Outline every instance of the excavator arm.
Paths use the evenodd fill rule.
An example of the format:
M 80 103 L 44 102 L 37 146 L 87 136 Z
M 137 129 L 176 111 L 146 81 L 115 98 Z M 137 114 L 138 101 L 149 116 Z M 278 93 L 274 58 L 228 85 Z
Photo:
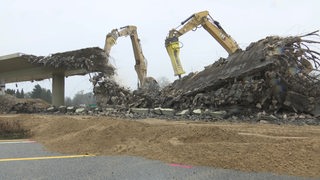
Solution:
M 105 46 L 104 49 L 108 57 L 110 54 L 111 48 L 114 46 L 118 38 L 119 37 L 126 36 L 130 36 L 132 44 L 133 52 L 134 52 L 135 64 L 135 70 L 137 74 L 139 80 L 138 87 L 140 87 L 145 88 L 143 87 L 150 88 L 146 86 L 152 86 L 149 84 L 156 84 L 155 87 L 157 83 L 153 78 L 149 77 L 147 77 L 147 63 L 142 51 L 140 40 L 138 37 L 137 31 L 137 27 L 135 26 L 130 25 L 128 26 L 122 27 L 118 29 L 114 29 L 109 33 L 107 34 L 105 42 Z
M 179 42 L 179 37 L 188 32 L 196 29 L 200 26 L 204 27 L 205 30 L 218 41 L 221 45 L 229 54 L 233 54 L 235 52 L 240 49 L 240 48 L 230 35 L 227 34 L 217 21 L 216 21 L 209 15 L 208 11 L 201 11 L 203 12 L 196 13 L 191 16 L 181 23 L 182 27 L 178 29 L 174 29 L 170 30 L 168 35 L 165 41 L 165 45 L 168 53 L 170 57 L 175 74 L 181 77 L 181 74 L 185 73 L 182 67 L 179 56 L 180 49 Z

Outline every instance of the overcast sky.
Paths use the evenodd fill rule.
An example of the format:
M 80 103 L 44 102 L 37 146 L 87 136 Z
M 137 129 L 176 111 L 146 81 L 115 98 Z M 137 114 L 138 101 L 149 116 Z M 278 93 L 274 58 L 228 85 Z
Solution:
M 320 0 L 314 0 L 243 0 L 239 1 L 229 0 L 163 0 L 159 1 L 145 0 L 121 0 L 115 1 L 99 0 L 0 0 L 0 56 L 19 52 L 38 56 L 96 46 L 103 48 L 106 34 L 113 29 L 128 25 L 134 25 L 138 27 L 138 34 L 141 41 L 143 52 L 148 62 L 148 75 L 155 78 L 166 77 L 171 81 L 175 80 L 169 57 L 164 46 L 164 40 L 169 30 L 178 26 L 181 22 L 196 12 L 207 10 L 215 20 L 219 21 L 222 26 L 238 43 L 243 50 L 250 43 L 271 35 L 287 36 L 304 34 L 315 30 L 320 29 Z M 192 31 L 180 37 L 183 47 L 180 54 L 181 61 L 186 72 L 201 71 L 203 67 L 211 64 L 220 57 L 227 57 L 227 52 L 201 27 L 196 32 Z M 129 37 L 121 37 L 111 51 L 112 62 L 118 69 L 119 78 L 122 83 L 134 89 L 137 82 L 137 78 L 134 68 L 134 57 Z M 72 97 L 76 93 L 81 90 L 88 92 L 93 89 L 88 81 L 88 76 L 77 76 L 66 78 L 66 96 Z M 51 80 L 45 80 L 40 82 L 25 82 L 17 84 L 19 89 L 23 88 L 25 92 L 30 91 L 38 83 L 43 87 L 51 89 Z M 5 86 L 9 88 L 17 89 L 15 83 Z

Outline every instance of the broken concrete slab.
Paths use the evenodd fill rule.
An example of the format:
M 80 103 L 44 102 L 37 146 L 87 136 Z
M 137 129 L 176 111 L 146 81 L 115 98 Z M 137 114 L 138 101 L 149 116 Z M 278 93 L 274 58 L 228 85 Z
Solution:
M 223 111 L 213 111 L 206 109 L 204 113 L 205 114 L 207 114 L 215 118 L 224 118 L 227 114 L 227 112 L 222 110 Z
M 159 115 L 174 116 L 175 114 L 175 110 L 170 108 L 165 108 L 157 107 L 159 108 L 155 108 L 151 111 L 154 113 L 158 115 Z
M 162 112 L 160 107 L 156 108 L 155 107 L 152 111 L 153 113 L 158 115 L 162 115 Z
M 48 56 L 23 55 L 24 58 L 27 58 L 30 63 L 38 65 L 49 68 L 57 68 L 70 70 L 75 69 L 84 69 L 88 72 L 102 72 L 107 75 L 114 75 L 114 67 L 108 62 L 108 58 L 104 51 L 100 48 L 96 47 L 91 47 L 93 48 L 88 48 L 65 52 L 52 54 Z
M 56 108 L 52 106 L 46 109 L 47 112 L 52 112 L 56 111 Z
M 194 114 L 198 115 L 202 114 L 202 110 L 200 109 L 195 109 L 191 112 Z
M 105 108 L 105 111 L 110 112 L 115 112 L 117 110 L 113 108 Z
M 67 107 L 65 106 L 59 106 L 58 108 L 59 112 L 64 114 L 65 113 L 67 112 Z
M 81 114 L 86 112 L 87 111 L 86 108 L 77 108 L 75 111 L 76 114 Z
M 141 114 L 149 114 L 150 110 L 149 108 L 131 108 L 130 111 L 134 113 Z
M 161 108 L 161 111 L 163 115 L 170 116 L 174 116 L 175 114 L 175 110 L 170 108 Z
M 288 108 L 293 108 L 291 109 L 295 112 L 308 112 L 315 116 L 316 116 L 320 115 L 319 109 L 320 110 L 319 102 L 315 102 L 316 99 L 313 97 L 309 97 L 295 92 L 289 91 L 288 91 L 286 96 L 285 99 L 284 105 Z
M 67 112 L 71 113 L 75 112 L 76 108 L 77 107 L 72 106 L 68 106 L 67 108 Z
M 184 109 L 186 110 L 182 110 L 176 113 L 177 116 L 183 116 L 190 115 L 190 110 L 188 109 Z

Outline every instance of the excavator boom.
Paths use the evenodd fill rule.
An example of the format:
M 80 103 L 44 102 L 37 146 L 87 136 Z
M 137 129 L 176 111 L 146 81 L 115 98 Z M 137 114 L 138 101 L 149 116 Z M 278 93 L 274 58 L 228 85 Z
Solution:
M 150 86 L 150 84 L 157 84 L 157 83 L 153 78 L 149 77 L 147 77 L 147 63 L 142 51 L 140 40 L 138 37 L 137 31 L 137 27 L 136 26 L 128 25 L 130 26 L 125 26 L 118 29 L 114 29 L 109 33 L 107 34 L 105 42 L 105 47 L 104 49 L 108 57 L 110 55 L 110 51 L 111 49 L 115 44 L 118 38 L 119 37 L 126 36 L 130 36 L 134 55 L 135 61 L 135 70 L 137 74 L 139 80 L 138 87 L 142 87 Z
M 179 37 L 190 31 L 195 29 L 200 26 L 204 27 L 205 30 L 218 41 L 225 50 L 230 54 L 232 54 L 239 50 L 240 48 L 230 35 L 227 34 L 217 21 L 216 21 L 210 16 L 208 11 L 201 11 L 203 12 L 196 13 L 191 16 L 181 23 L 182 27 L 179 29 L 174 29 L 170 30 L 168 35 L 165 41 L 165 45 L 168 53 L 170 57 L 175 74 L 181 77 L 181 74 L 185 73 L 182 67 L 179 56 L 180 47 L 179 44 Z

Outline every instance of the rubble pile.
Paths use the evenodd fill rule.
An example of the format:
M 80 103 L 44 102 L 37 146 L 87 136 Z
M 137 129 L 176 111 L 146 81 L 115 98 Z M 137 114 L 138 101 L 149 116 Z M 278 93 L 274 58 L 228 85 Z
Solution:
M 189 110 L 190 113 L 197 109 L 201 112 L 222 110 L 231 111 L 242 114 L 249 114 L 260 112 L 267 112 L 276 113 L 280 111 L 310 114 L 316 116 L 320 116 L 320 86 L 319 77 L 311 71 L 318 70 L 320 53 L 310 49 L 308 45 L 320 42 L 308 40 L 308 37 L 317 36 L 317 31 L 303 36 L 281 37 L 275 36 L 271 36 L 251 44 L 243 51 L 239 51 L 225 59 L 222 58 L 200 72 L 190 74 L 164 88 L 160 93 L 148 98 L 138 99 L 141 97 L 127 91 L 118 95 L 114 93 L 115 89 L 120 89 L 116 83 L 108 83 L 107 78 L 100 80 L 94 92 L 102 108 L 115 103 L 110 99 L 119 100 L 115 102 L 124 107 L 171 108 L 177 111 Z M 143 95 L 149 95 L 146 91 Z M 142 103 L 147 100 L 148 102 Z
M 108 105 L 117 106 L 122 106 L 129 103 L 129 101 L 131 98 L 131 94 L 130 90 L 121 86 L 117 83 L 111 78 L 109 78 L 102 75 L 104 74 L 100 74 L 98 75 L 93 77 L 91 80 L 94 86 L 93 90 L 97 101 L 97 105 L 100 107 L 107 107 Z
M 27 55 L 23 55 L 23 57 L 27 58 L 30 63 L 40 65 L 45 67 L 54 68 L 63 68 L 68 70 L 79 69 L 84 69 L 90 72 L 102 72 L 108 75 L 113 75 L 115 69 L 108 63 L 108 59 L 106 55 L 103 50 L 97 47 L 91 47 L 93 48 L 88 48 L 60 53 L 56 53 L 48 56 L 39 56 Z
M 108 76 L 104 76 L 101 72 L 99 75 L 92 77 L 91 81 L 94 87 L 93 91 L 95 95 L 98 107 L 109 107 L 126 110 L 133 107 L 149 108 L 153 107 L 154 100 L 155 96 L 156 98 L 155 93 L 160 93 L 155 91 L 151 92 L 145 89 L 140 89 L 133 92 L 128 88 L 119 85 L 113 78 Z
M 318 35 L 317 31 L 301 36 L 283 37 L 271 36 L 250 44 L 245 50 L 241 50 L 231 55 L 227 59 L 221 58 L 200 72 L 191 73 L 167 86 L 160 91 L 156 88 L 148 89 L 140 89 L 133 91 L 120 85 L 113 78 L 115 70 L 108 62 L 108 58 L 101 48 L 88 48 L 75 51 L 54 54 L 46 57 L 39 57 L 27 55 L 29 62 L 51 68 L 80 69 L 85 69 L 89 72 L 101 72 L 90 80 L 94 87 L 93 91 L 96 97 L 98 108 L 92 110 L 84 108 L 66 107 L 34 108 L 33 103 L 18 102 L 7 99 L 0 99 L 0 111 L 20 113 L 39 112 L 78 114 L 109 114 L 128 117 L 147 117 L 160 115 L 169 118 L 186 117 L 192 119 L 202 118 L 213 119 L 244 117 L 254 120 L 263 118 L 274 121 L 282 120 L 294 121 L 301 118 L 320 118 L 320 79 L 319 75 L 320 53 L 309 48 L 314 44 L 320 44 L 319 41 L 307 39 Z M 312 121 L 313 123 L 320 124 L 320 121 Z
M 313 63 L 316 69 L 319 67 L 319 53 L 310 50 L 306 44 L 319 42 L 308 40 L 304 40 L 299 36 L 282 38 L 277 36 L 271 36 L 251 44 L 245 51 L 236 53 L 225 59 L 221 59 L 215 63 L 198 73 L 192 73 L 180 80 L 175 82 L 163 90 L 158 104 L 163 107 L 171 107 L 177 109 L 195 108 L 208 109 L 217 109 L 226 108 L 236 105 L 239 109 L 243 108 L 247 110 L 260 110 L 271 111 L 286 110 L 299 113 L 306 113 L 316 115 L 320 115 L 320 88 L 319 77 L 309 75 Z M 308 35 L 316 35 L 312 33 Z

